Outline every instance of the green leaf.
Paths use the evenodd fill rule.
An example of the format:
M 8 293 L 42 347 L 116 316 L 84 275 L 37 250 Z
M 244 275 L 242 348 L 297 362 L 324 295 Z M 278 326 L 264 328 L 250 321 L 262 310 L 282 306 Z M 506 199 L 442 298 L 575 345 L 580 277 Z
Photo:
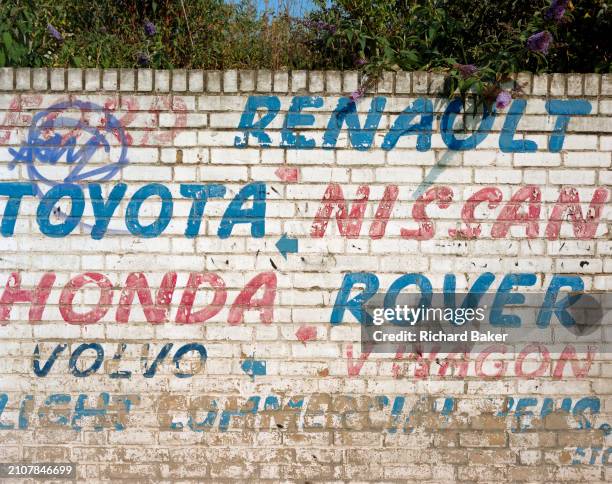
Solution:
M 9 32 L 8 31 L 4 31 L 6 32 L 3 32 L 2 37 L 5 47 L 6 45 L 7 50 L 11 50 L 13 44 L 13 40 Z

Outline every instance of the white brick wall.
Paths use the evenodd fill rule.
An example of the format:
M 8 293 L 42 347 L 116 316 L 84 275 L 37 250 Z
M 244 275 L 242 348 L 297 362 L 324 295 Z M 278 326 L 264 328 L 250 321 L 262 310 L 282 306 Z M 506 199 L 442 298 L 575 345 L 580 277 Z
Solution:
M 12 273 L 20 273 L 22 290 L 33 290 L 46 272 L 55 274 L 40 320 L 30 322 L 30 303 L 16 301 L 0 325 L 0 461 L 79 462 L 79 480 L 280 480 L 465 482 L 482 481 L 609 481 L 611 448 L 612 376 L 609 354 L 597 354 L 585 375 L 570 365 L 556 369 L 558 354 L 542 376 L 528 377 L 537 366 L 516 367 L 515 354 L 472 354 L 451 364 L 454 355 L 379 355 L 361 351 L 359 324 L 347 311 L 341 324 L 330 325 L 332 308 L 346 272 L 373 272 L 384 291 L 402 274 L 416 272 L 427 277 L 435 289 L 441 289 L 445 274 L 454 273 L 458 290 L 468 289 L 484 271 L 495 274 L 494 292 L 506 273 L 534 273 L 537 281 L 531 290 L 546 290 L 554 274 L 580 276 L 586 290 L 609 291 L 612 283 L 611 238 L 612 80 L 609 75 L 518 75 L 527 88 L 525 113 L 513 138 L 537 142 L 536 153 L 502 153 L 499 144 L 506 113 L 498 113 L 491 132 L 475 149 L 449 153 L 440 130 L 447 101 L 440 96 L 441 76 L 425 73 L 385 73 L 374 93 L 356 104 L 362 127 L 374 96 L 384 97 L 386 104 L 369 150 L 355 150 L 344 124 L 332 150 L 322 146 L 329 119 L 340 98 L 358 88 L 356 72 L 180 71 L 69 69 L 0 69 L 0 183 L 35 183 L 42 193 L 23 197 L 13 235 L 0 237 L 0 319 L 14 297 Z M 99 147 L 83 170 L 103 169 L 121 157 L 121 130 L 125 135 L 125 165 L 105 181 L 99 173 L 75 182 L 83 188 L 85 208 L 81 221 L 69 235 L 55 238 L 42 234 L 37 219 L 41 196 L 50 188 L 39 176 L 60 184 L 81 158 L 69 163 L 66 151 L 37 151 L 31 164 L 14 154 L 59 133 L 63 149 L 73 135 L 80 150 L 95 128 L 109 144 L 109 152 Z M 162 233 L 150 239 L 128 232 L 124 215 L 134 192 L 152 183 L 162 184 L 173 196 L 172 218 Z M 111 298 L 91 325 L 65 320 L 65 285 L 85 273 L 99 273 L 109 280 Z M 225 286 L 225 299 L 206 323 L 176 324 L 191 273 L 215 273 Z M 330 183 L 339 183 L 350 213 L 359 190 L 370 189 L 359 236 L 343 237 L 333 213 L 323 235 L 312 228 Z M 249 224 L 237 224 L 227 239 L 219 236 L 230 201 L 249 183 L 266 183 L 265 235 L 254 238 Z M 176 272 L 176 286 L 164 314 L 163 299 L 151 311 L 167 315 L 150 323 L 135 293 L 128 323 L 117 322 L 126 280 L 132 272 L 144 272 L 154 299 L 166 272 Z M 435 107 L 430 149 L 419 152 L 415 135 L 402 136 L 391 151 L 380 147 L 398 115 L 418 98 L 429 98 Z M 234 147 L 248 96 L 277 96 L 281 110 L 266 129 L 272 146 L 262 147 L 252 132 L 247 147 Z M 498 217 L 518 189 L 533 184 L 542 194 L 533 234 L 521 222 L 500 230 Z M 292 132 L 316 141 L 315 149 L 282 148 L 280 144 L 288 110 L 295 96 L 321 96 L 323 108 L 304 108 L 300 115 L 314 115 L 313 123 L 299 121 Z M 104 202 L 115 184 L 126 183 L 126 192 L 101 240 L 90 237 L 96 220 L 87 184 L 100 181 Z M 591 104 L 591 114 L 571 117 L 560 153 L 547 148 L 558 117 L 547 112 L 546 101 L 580 99 Z M 181 196 L 180 184 L 224 185 L 225 195 L 208 198 L 197 238 L 184 235 L 194 200 Z M 587 222 L 601 209 L 592 231 L 574 228 L 566 212 L 557 236 L 549 221 L 561 192 L 574 189 Z M 245 287 L 262 274 L 277 285 L 268 317 L 255 307 L 241 313 L 240 297 L 264 298 L 264 287 L 245 297 Z M 451 232 L 465 227 L 465 207 L 471 197 L 488 187 L 500 191 L 500 202 L 477 204 L 470 226 L 481 229 L 477 237 L 453 237 Z M 372 237 L 379 206 L 390 185 L 398 185 L 383 236 Z M 428 219 L 419 218 L 418 194 L 444 185 L 453 191 L 447 204 L 434 200 L 424 208 Z M 74 311 L 83 314 L 94 309 L 102 292 L 91 283 L 74 297 Z M 110 394 L 105 415 L 84 418 L 77 402 L 80 394 L 89 394 L 88 408 L 102 405 L 101 392 Z M 142 205 L 139 222 L 145 226 L 156 221 L 162 203 L 154 196 Z M 41 368 L 58 345 L 66 345 L 45 376 L 35 374 L 32 365 L 38 344 Z M 283 258 L 275 245 L 283 233 L 299 240 L 299 252 Z M 203 281 L 193 303 L 192 314 L 214 300 L 209 281 Z M 193 342 L 205 347 L 208 357 L 201 368 L 195 351 L 173 360 L 178 349 Z M 173 345 L 153 375 L 145 373 L 165 344 Z M 104 349 L 104 362 L 88 376 L 76 376 L 94 363 L 97 347 Z M 597 188 L 608 192 L 608 200 L 588 209 Z M 75 365 L 70 363 L 71 354 L 83 344 L 92 344 Z M 119 123 L 120 129 L 107 131 L 102 120 L 104 113 Z M 82 121 L 72 132 L 56 120 Z M 132 395 L 129 412 L 119 403 L 123 395 Z M 51 394 L 66 394 L 64 404 L 48 400 Z M 0 213 L 5 213 L 8 197 L 0 191 Z M 62 224 L 62 214 L 51 214 L 51 224 Z M 260 397 L 254 412 L 246 399 Z M 65 198 L 61 201 L 63 213 L 71 210 Z M 419 237 L 401 235 L 422 228 Z

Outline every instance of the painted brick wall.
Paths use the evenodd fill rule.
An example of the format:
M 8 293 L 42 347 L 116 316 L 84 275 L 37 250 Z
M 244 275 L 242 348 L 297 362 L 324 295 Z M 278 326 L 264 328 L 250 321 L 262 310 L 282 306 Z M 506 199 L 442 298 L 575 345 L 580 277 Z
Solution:
M 544 292 L 562 281 L 577 281 L 590 291 L 609 291 L 612 286 L 611 230 L 612 76 L 593 75 L 517 75 L 523 94 L 507 109 L 465 123 L 479 131 L 459 134 L 463 116 L 440 95 L 443 77 L 425 73 L 386 73 L 374 92 L 352 104 L 347 97 L 359 86 L 355 72 L 177 71 L 2 69 L 0 73 L 0 292 L 0 462 L 77 462 L 79 480 L 215 480 L 487 482 L 493 481 L 602 482 L 611 480 L 612 363 L 606 352 L 549 354 L 545 346 L 506 347 L 501 344 L 473 354 L 400 352 L 394 356 L 372 354 L 360 348 L 360 323 L 345 302 L 367 289 L 384 291 L 405 274 L 421 274 L 435 291 L 454 280 L 458 293 L 489 277 L 492 294 L 505 281 L 522 281 L 523 290 Z

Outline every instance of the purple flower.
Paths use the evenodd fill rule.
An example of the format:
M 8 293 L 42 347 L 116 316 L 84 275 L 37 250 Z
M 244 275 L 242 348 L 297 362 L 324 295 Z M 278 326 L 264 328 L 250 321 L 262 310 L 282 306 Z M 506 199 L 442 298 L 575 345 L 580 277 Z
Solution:
M 146 20 L 144 24 L 144 30 L 146 35 L 149 36 L 153 36 L 157 33 L 156 27 L 151 21 L 147 20 Z
M 543 31 L 532 35 L 528 39 L 526 43 L 527 48 L 532 51 L 547 54 L 551 43 L 553 39 L 552 35 L 547 31 Z
M 57 40 L 61 42 L 63 41 L 63 38 L 59 31 L 52 25 L 49 23 L 47 26 L 47 30 L 50 35 Z
M 336 25 L 331 24 L 327 22 L 321 20 L 315 21 L 311 19 L 307 19 L 303 20 L 298 21 L 307 28 L 314 30 L 322 31 L 325 30 L 332 34 L 334 34 L 337 30 Z
M 315 23 L 313 20 L 309 19 L 297 19 L 297 22 L 303 25 L 304 27 L 309 28 L 313 28 L 315 24 Z
M 509 105 L 512 100 L 512 96 L 511 96 L 510 92 L 503 90 L 501 91 L 500 91 L 496 98 L 496 100 L 495 105 L 497 109 L 504 109 Z
M 360 58 L 358 58 L 355 63 L 358 66 L 362 66 L 366 64 L 367 64 L 367 59 L 366 59 L 362 57 Z
M 454 67 L 459 71 L 460 75 L 464 78 L 468 78 L 472 76 L 478 72 L 478 67 L 472 64 L 455 64 Z
M 351 101 L 355 102 L 361 98 L 362 98 L 364 94 L 364 90 L 361 88 L 360 88 L 355 91 L 352 92 L 350 96 Z
M 143 52 L 139 52 L 137 58 L 137 62 L 139 66 L 144 67 L 148 66 L 150 62 L 150 58 L 149 55 Z
M 563 18 L 567 6 L 568 0 L 553 0 L 550 6 L 547 10 L 544 17 L 548 20 L 552 20 L 559 21 Z
M 315 24 L 319 31 L 320 30 L 326 30 L 331 33 L 335 33 L 336 29 L 336 26 L 332 24 L 323 21 L 319 21 Z

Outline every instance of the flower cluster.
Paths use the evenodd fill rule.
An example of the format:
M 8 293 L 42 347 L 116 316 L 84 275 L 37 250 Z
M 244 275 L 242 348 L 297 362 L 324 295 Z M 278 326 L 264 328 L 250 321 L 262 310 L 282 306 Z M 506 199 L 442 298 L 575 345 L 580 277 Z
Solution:
M 58 41 L 61 42 L 63 41 L 63 38 L 59 31 L 52 25 L 49 23 L 47 26 L 47 30 L 50 35 Z
M 457 69 L 461 76 L 465 79 L 466 79 L 474 75 L 479 71 L 478 67 L 473 64 L 455 64 L 453 68 Z
M 307 28 L 316 31 L 326 31 L 333 34 L 337 31 L 337 26 L 321 20 L 316 21 L 311 19 L 298 19 L 298 22 Z
M 547 55 L 550 46 L 553 40 L 553 37 L 551 33 L 547 31 L 541 31 L 530 36 L 527 40 L 526 45 L 529 50 Z M 556 22 L 560 22 L 563 18 L 568 4 L 568 0 L 553 0 L 551 3 L 544 16 L 545 20 L 553 20 Z
M 365 92 L 365 89 L 361 87 L 355 91 L 353 91 L 349 97 L 351 100 L 351 101 L 355 102 L 357 101 L 364 96 Z
M 150 57 L 147 53 L 143 52 L 139 52 L 137 56 L 137 62 L 140 67 L 147 67 L 150 63 Z
M 549 31 L 544 30 L 531 35 L 526 42 L 526 48 L 531 51 L 547 55 L 550 47 L 553 41 L 553 36 Z M 547 20 L 561 21 L 564 16 L 568 4 L 568 0 L 553 0 L 551 3 L 544 16 Z M 498 91 L 495 101 L 495 107 L 498 109 L 504 109 L 509 106 L 512 100 L 512 96 L 510 92 L 502 89 Z M 455 64 L 454 67 L 464 79 L 468 78 L 474 75 L 478 72 L 478 68 L 472 64 Z
M 558 22 L 564 17 L 565 11 L 567 7 L 568 0 L 553 0 L 553 1 L 545 14 L 545 18 L 548 20 L 554 20 Z
M 144 24 L 144 30 L 146 35 L 150 37 L 155 35 L 157 32 L 156 26 L 150 21 L 146 20 Z
M 495 106 L 498 109 L 504 109 L 508 107 L 512 100 L 512 96 L 511 96 L 510 92 L 509 92 L 505 90 L 501 90 L 496 97 Z
M 526 44 L 528 49 L 534 52 L 538 52 L 546 55 L 553 39 L 552 35 L 547 31 L 543 31 L 532 35 L 528 39 Z

